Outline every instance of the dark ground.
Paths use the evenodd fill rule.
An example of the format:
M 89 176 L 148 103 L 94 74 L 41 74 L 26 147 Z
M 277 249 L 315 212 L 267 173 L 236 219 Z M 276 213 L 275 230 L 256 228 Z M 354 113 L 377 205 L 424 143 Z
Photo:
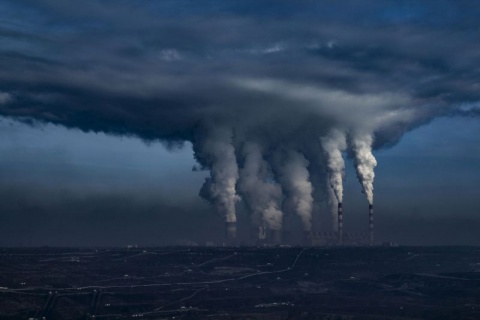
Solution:
M 51 319 L 128 319 L 133 318 L 156 319 L 471 319 L 480 319 L 480 248 L 475 247 L 313 248 L 186 248 L 84 249 L 39 248 L 31 249 L 0 249 L 0 319 L 46 318 Z

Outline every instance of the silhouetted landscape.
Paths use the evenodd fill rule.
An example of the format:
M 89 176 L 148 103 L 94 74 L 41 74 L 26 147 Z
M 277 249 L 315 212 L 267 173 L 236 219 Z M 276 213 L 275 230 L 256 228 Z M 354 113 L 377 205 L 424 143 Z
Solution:
M 480 315 L 480 247 L 398 247 L 394 248 L 376 247 L 277 247 L 273 248 L 237 247 L 167 247 L 163 248 L 96 249 L 46 248 L 4 249 L 0 251 L 0 283 L 1 287 L 0 314 L 1 319 L 90 319 L 127 319 L 134 318 L 157 319 L 478 319 Z

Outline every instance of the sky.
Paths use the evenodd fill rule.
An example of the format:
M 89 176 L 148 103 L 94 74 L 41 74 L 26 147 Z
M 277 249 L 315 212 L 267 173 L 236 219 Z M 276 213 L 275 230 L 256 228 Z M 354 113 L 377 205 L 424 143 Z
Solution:
M 3 1 L 0 5 L 0 206 L 0 246 L 68 246 L 165 245 L 222 240 L 224 222 L 236 218 L 242 240 L 252 236 L 247 229 L 259 219 L 269 223 L 276 218 L 264 212 L 280 212 L 284 228 L 331 231 L 331 193 L 327 191 L 336 171 L 342 175 L 346 231 L 366 231 L 370 172 L 375 174 L 374 183 L 377 240 L 412 245 L 480 245 L 480 166 L 480 75 L 479 6 L 470 1 L 348 1 L 340 7 L 336 1 L 207 1 L 200 3 L 193 1 L 91 1 L 74 6 L 63 1 L 41 1 Z M 343 134 L 346 146 L 341 148 L 346 168 L 334 167 L 323 143 L 335 130 Z M 258 147 L 260 159 L 258 171 L 247 170 L 249 161 L 256 158 L 249 145 Z M 361 161 L 366 160 L 367 174 L 358 180 Z M 376 167 L 367 161 L 370 152 L 376 157 Z M 366 145 L 366 156 L 359 151 L 359 145 Z

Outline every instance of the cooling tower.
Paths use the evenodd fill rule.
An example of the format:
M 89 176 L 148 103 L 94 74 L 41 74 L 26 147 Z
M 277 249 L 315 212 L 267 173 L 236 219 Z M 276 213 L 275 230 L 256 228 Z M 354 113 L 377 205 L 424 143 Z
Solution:
M 258 241 L 265 241 L 266 237 L 266 228 L 262 226 L 259 226 L 258 229 Z
M 301 245 L 304 246 L 311 246 L 312 244 L 312 232 L 311 230 L 309 231 L 304 231 L 303 235 L 303 239 L 301 241 Z
M 371 203 L 369 206 L 369 240 L 371 246 L 374 242 L 374 219 L 373 206 Z
M 282 239 L 282 231 L 280 230 L 271 230 L 270 237 L 270 242 L 273 244 L 280 244 Z
M 236 240 L 236 232 L 237 234 L 236 222 L 226 222 L 226 240 L 228 244 L 234 244 Z
M 292 235 L 291 231 L 284 229 L 282 231 L 282 240 L 284 244 L 291 244 L 292 240 Z
M 343 244 L 343 210 L 342 203 L 338 203 L 338 222 L 337 239 L 339 244 Z

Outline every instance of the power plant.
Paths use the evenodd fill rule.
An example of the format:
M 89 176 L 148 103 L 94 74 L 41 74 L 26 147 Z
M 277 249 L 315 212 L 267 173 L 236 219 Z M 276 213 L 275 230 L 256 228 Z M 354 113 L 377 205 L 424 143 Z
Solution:
M 257 245 L 278 245 L 282 244 L 282 231 L 280 230 L 273 230 L 263 225 L 258 227 L 257 240 Z
M 343 204 L 338 202 L 337 209 L 337 218 L 338 226 L 337 230 L 326 232 L 311 231 L 302 233 L 301 238 L 302 245 L 321 246 L 371 246 L 375 244 L 374 231 L 374 216 L 373 205 L 369 203 L 368 220 L 368 232 L 345 232 L 343 222 Z M 292 239 L 286 230 L 275 230 L 269 229 L 266 225 L 258 226 L 258 231 L 252 233 L 256 239 L 256 245 L 269 245 L 291 244 Z M 234 244 L 236 237 L 236 224 L 229 222 L 227 225 L 227 244 Z
M 338 203 L 337 220 L 338 218 L 338 228 L 337 232 L 313 232 L 310 234 L 311 246 L 334 245 L 340 246 L 343 245 L 356 245 L 363 246 L 367 245 L 371 246 L 375 244 L 374 239 L 374 217 L 373 206 L 371 203 L 369 206 L 369 219 L 368 232 L 356 232 L 352 233 L 348 232 L 344 232 L 343 227 L 343 207 L 342 203 Z

